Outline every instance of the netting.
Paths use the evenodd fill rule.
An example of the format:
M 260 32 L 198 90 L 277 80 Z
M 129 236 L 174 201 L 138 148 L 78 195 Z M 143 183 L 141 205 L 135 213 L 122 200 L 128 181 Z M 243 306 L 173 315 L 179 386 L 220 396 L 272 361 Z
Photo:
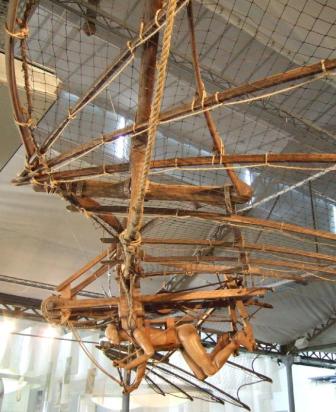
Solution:
M 248 288 L 272 286 L 277 282 L 335 281 L 336 207 L 334 175 L 336 158 L 335 149 L 335 30 L 336 8 L 333 1 L 287 1 L 242 0 L 192 1 L 193 17 L 187 7 L 188 1 L 177 1 L 170 47 L 163 43 L 163 33 L 168 25 L 165 0 L 153 15 L 148 17 L 148 2 L 91 0 L 11 1 L 7 22 L 7 66 L 16 122 L 20 128 L 27 154 L 25 169 L 15 181 L 18 185 L 32 183 L 36 191 L 56 192 L 71 203 L 71 209 L 91 217 L 101 237 L 119 239 L 124 249 L 124 259 L 136 256 L 145 285 L 141 288 L 148 293 L 171 290 L 212 290 L 225 284 L 224 274 L 232 273 Z M 158 61 L 166 46 L 170 51 L 163 78 L 164 86 L 158 124 L 150 123 L 151 102 L 158 78 Z M 110 280 L 119 270 L 105 261 L 107 276 L 99 277 L 101 291 L 108 297 L 118 286 Z M 148 180 L 143 167 L 148 135 L 152 127 L 157 127 Z M 206 327 L 224 323 L 228 316 L 225 307 L 207 315 Z M 126 239 L 121 236 L 134 218 L 143 225 Z M 179 306 L 180 315 L 192 315 L 197 322 L 205 312 Z M 142 190 L 145 194 L 144 200 L 135 193 Z M 250 317 L 256 309 L 249 308 Z M 224 325 L 220 330 L 231 330 Z

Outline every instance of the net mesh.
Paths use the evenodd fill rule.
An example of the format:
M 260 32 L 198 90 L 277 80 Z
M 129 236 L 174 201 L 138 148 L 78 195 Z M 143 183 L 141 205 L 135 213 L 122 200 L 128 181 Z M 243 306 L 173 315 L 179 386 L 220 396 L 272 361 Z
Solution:
M 321 154 L 334 152 L 336 108 L 335 101 L 336 90 L 334 73 L 325 70 L 325 61 L 335 59 L 336 9 L 334 1 L 260 0 L 193 1 L 195 35 L 201 76 L 204 84 L 203 97 L 197 89 L 185 2 L 179 1 L 174 26 L 161 114 L 191 104 L 188 114 L 159 124 L 152 158 L 153 162 L 170 160 L 170 168 L 152 168 L 149 174 L 152 183 L 165 185 L 166 195 L 146 198 L 142 237 L 162 239 L 162 243 L 141 246 L 145 256 L 187 258 L 194 262 L 205 261 L 210 264 L 235 265 L 242 263 L 242 251 L 248 251 L 246 264 L 260 268 L 260 276 L 242 271 L 245 286 L 269 286 L 278 277 L 299 276 L 302 280 L 315 279 L 332 281 L 336 272 L 334 259 L 336 222 L 336 208 L 334 170 L 320 174 L 331 164 L 311 162 L 273 164 L 267 161 L 267 155 L 274 153 L 292 153 Z M 142 24 L 143 1 L 83 1 L 40 0 L 20 2 L 17 14 L 17 27 L 24 21 L 29 31 L 27 38 L 16 39 L 14 47 L 15 67 L 22 110 L 32 122 L 30 130 L 38 149 L 42 151 L 43 164 L 39 170 L 55 185 L 55 181 L 48 178 L 59 173 L 69 177 L 66 184 L 80 181 L 77 171 L 95 167 L 96 172 L 87 175 L 85 183 L 124 183 L 117 194 L 91 191 L 92 199 L 115 213 L 120 220 L 128 213 L 131 145 L 131 139 L 136 139 L 136 118 L 141 106 L 139 88 L 143 79 L 141 75 L 141 51 L 147 27 Z M 222 161 L 188 167 L 179 167 L 179 159 L 193 157 L 201 158 L 214 156 L 214 146 L 204 114 L 193 110 L 196 95 L 201 98 L 283 72 L 320 62 L 319 76 L 295 80 L 254 93 L 245 94 L 210 112 L 223 142 L 222 154 L 263 154 L 263 161 L 248 164 L 234 163 L 238 177 L 253 188 L 253 196 L 249 203 L 237 206 L 237 215 L 294 224 L 310 229 L 328 232 L 327 236 L 301 231 L 221 220 L 227 211 L 224 199 L 220 202 L 196 200 L 174 196 L 168 185 L 211 186 L 221 190 L 231 182 Z M 144 272 L 161 272 L 146 291 L 201 287 L 205 290 L 216 281 L 216 272 L 192 277 L 171 274 L 177 270 L 167 263 L 145 261 L 141 264 Z M 226 245 L 189 244 L 165 245 L 163 241 L 169 239 L 226 241 Z M 63 194 L 68 190 L 80 198 L 83 194 L 83 186 L 62 186 Z M 215 218 L 192 217 L 191 212 L 217 214 Z M 226 317 L 223 309 L 208 319 L 208 327 L 219 316 Z M 235 229 L 240 231 L 244 244 L 237 245 Z M 104 292 L 109 286 L 110 278 L 99 281 Z M 97 214 L 95 224 L 102 223 L 104 216 Z M 99 236 L 110 236 L 99 225 Z M 159 213 L 162 208 L 171 210 L 166 217 Z M 37 174 L 33 183 L 43 185 L 46 180 L 39 182 Z M 158 56 L 162 47 L 160 34 L 158 45 Z M 118 171 L 106 172 L 111 165 Z M 301 254 L 292 252 L 299 247 Z

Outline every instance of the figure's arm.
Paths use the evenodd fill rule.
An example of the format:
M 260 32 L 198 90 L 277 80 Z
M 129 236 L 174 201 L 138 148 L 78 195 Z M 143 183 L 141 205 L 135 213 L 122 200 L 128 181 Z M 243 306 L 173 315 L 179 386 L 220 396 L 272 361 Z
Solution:
M 145 362 L 154 355 L 154 349 L 150 339 L 150 336 L 145 334 L 143 329 L 135 329 L 133 333 L 133 336 L 136 342 L 144 352 L 143 355 L 139 356 L 135 359 L 131 361 L 126 364 L 119 363 L 120 367 L 123 367 L 128 370 L 138 367 L 140 365 Z

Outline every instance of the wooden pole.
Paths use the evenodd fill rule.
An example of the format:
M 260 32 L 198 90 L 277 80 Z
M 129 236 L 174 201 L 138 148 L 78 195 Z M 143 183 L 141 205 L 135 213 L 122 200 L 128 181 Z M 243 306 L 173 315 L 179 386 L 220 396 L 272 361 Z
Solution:
M 168 168 L 214 166 L 220 166 L 225 163 L 244 164 L 269 165 L 283 163 L 336 163 L 336 153 L 268 153 L 266 154 L 225 154 L 221 156 L 203 156 L 197 157 L 177 158 L 154 160 L 151 163 L 151 168 L 154 169 Z M 123 163 L 121 164 L 108 164 L 104 166 L 98 166 L 47 173 L 41 172 L 15 178 L 12 182 L 17 185 L 28 184 L 34 174 L 34 180 L 40 183 L 48 182 L 50 178 L 55 182 L 63 182 L 92 177 L 117 173 L 129 172 L 129 163 Z
M 170 184 L 161 184 L 148 181 L 146 189 L 145 200 L 163 200 L 182 201 L 199 202 L 216 205 L 225 205 L 225 198 L 224 191 L 226 190 L 231 194 L 231 199 L 238 203 L 245 203 L 246 197 L 239 195 L 233 187 L 229 185 L 225 186 L 202 186 Z M 80 198 L 84 197 L 95 198 L 109 198 L 128 199 L 133 192 L 129 185 L 129 179 L 120 183 L 96 180 L 82 180 L 84 181 L 73 183 L 60 183 L 57 188 L 66 196 L 71 195 Z M 34 184 L 33 188 L 35 191 L 44 192 L 46 187 Z
M 299 249 L 276 246 L 269 244 L 255 244 L 243 242 L 233 242 L 218 240 L 207 240 L 201 239 L 197 240 L 189 239 L 184 239 L 148 238 L 144 237 L 142 240 L 142 244 L 160 245 L 185 245 L 200 246 L 219 247 L 230 250 L 246 250 L 260 252 L 268 252 L 280 254 L 286 254 L 328 261 L 336 263 L 336 256 L 328 255 L 320 253 L 312 252 Z M 103 238 L 100 240 L 104 243 L 116 243 L 116 238 Z
M 205 98 L 204 100 L 199 98 L 194 101 L 190 101 L 181 105 L 174 106 L 161 113 L 160 118 L 160 123 L 175 121 L 177 119 L 195 113 L 200 110 L 209 109 L 221 103 L 227 102 L 236 98 L 242 97 L 252 93 L 258 92 L 293 81 L 303 79 L 321 73 L 325 70 L 329 71 L 336 68 L 336 59 L 332 59 L 310 65 L 300 67 L 253 82 L 212 94 Z M 47 164 L 50 168 L 68 161 L 73 160 L 89 152 L 102 145 L 102 142 L 107 143 L 115 140 L 123 136 L 130 135 L 137 133 L 148 128 L 148 121 L 143 122 L 138 122 L 134 125 L 128 126 L 110 133 L 105 134 L 58 156 L 49 160 Z
M 159 32 L 148 41 L 143 44 L 143 48 L 139 78 L 138 105 L 138 110 L 136 116 L 136 123 L 140 123 L 147 122 L 151 113 L 151 105 L 154 93 L 156 66 L 159 37 Z M 143 172 L 147 143 L 148 139 L 147 132 L 145 132 L 131 140 L 130 168 L 131 178 L 129 211 L 128 216 L 128 226 L 129 226 L 136 208 L 140 191 L 140 183 Z M 162 5 L 162 0 L 145 0 L 144 7 L 143 21 L 145 25 L 150 21 L 154 19 L 155 15 Z
M 197 45 L 194 26 L 193 7 L 192 0 L 190 0 L 187 6 L 187 12 L 189 28 L 191 39 L 192 56 L 197 88 L 197 94 L 199 98 L 206 96 L 206 90 L 202 78 L 197 49 Z M 248 202 L 252 196 L 252 192 L 251 187 L 239 179 L 235 171 L 231 169 L 229 163 L 224 163 L 224 167 L 228 167 L 227 173 L 238 194 L 245 198 Z M 211 136 L 213 140 L 215 152 L 218 154 L 224 154 L 224 144 L 219 134 L 212 116 L 211 112 L 205 110 L 204 115 Z
M 274 230 L 278 232 L 286 232 L 326 239 L 336 241 L 336 234 L 329 232 L 320 230 L 316 230 L 293 224 L 286 223 L 273 220 L 268 220 L 245 216 L 233 215 L 228 216 L 224 214 L 209 212 L 202 212 L 185 210 L 162 208 L 158 208 L 144 207 L 144 213 L 148 215 L 163 216 L 186 217 L 216 221 L 230 225 L 246 227 L 261 227 L 267 229 Z M 126 207 L 120 206 L 105 206 L 98 208 L 87 208 L 87 210 L 99 215 L 108 215 L 111 213 L 124 214 L 128 211 Z

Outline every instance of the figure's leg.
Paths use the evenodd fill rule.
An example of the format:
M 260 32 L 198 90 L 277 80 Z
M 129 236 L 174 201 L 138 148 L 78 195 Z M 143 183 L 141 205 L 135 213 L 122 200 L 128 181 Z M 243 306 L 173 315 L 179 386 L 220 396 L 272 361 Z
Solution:
M 136 370 L 136 374 L 134 382 L 131 385 L 127 385 L 124 391 L 125 393 L 129 393 L 133 391 L 138 388 L 142 380 L 146 370 L 146 362 L 143 362 L 142 364 L 138 366 Z
M 152 344 L 148 335 L 145 334 L 143 330 L 139 329 L 135 329 L 133 333 L 133 336 L 135 340 L 141 348 L 143 350 L 144 354 L 138 357 L 132 361 L 124 365 L 123 366 L 121 362 L 119 365 L 124 368 L 127 369 L 132 369 L 147 361 L 150 357 L 152 357 L 154 353 L 154 349 Z
M 205 375 L 203 371 L 192 359 L 187 353 L 184 349 L 182 349 L 180 350 L 186 362 L 191 369 L 194 374 L 198 379 L 203 380 L 208 376 L 206 375 Z
M 216 354 L 214 358 L 214 362 L 217 368 L 220 369 L 226 362 L 231 355 L 239 348 L 239 344 L 234 340 L 229 343 L 221 350 Z
M 209 355 L 204 348 L 201 343 L 200 339 L 194 326 L 189 324 L 185 324 L 177 327 L 177 333 L 180 341 L 184 349 L 193 362 L 201 368 L 205 375 L 209 376 L 215 374 L 218 369 L 211 360 Z

